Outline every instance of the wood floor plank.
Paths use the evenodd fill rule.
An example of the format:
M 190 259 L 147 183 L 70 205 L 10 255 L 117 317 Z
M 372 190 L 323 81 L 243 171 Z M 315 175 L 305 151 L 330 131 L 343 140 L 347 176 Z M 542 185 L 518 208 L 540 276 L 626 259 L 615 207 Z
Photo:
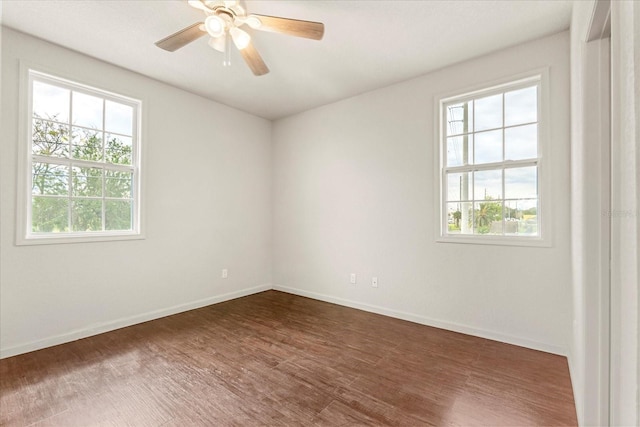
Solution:
M 326 426 L 369 425 L 374 426 L 577 425 L 575 409 L 566 358 L 515 346 L 425 326 L 275 291 L 269 291 L 168 317 L 35 352 L 0 360 L 0 425 L 5 426 L 235 426 Z

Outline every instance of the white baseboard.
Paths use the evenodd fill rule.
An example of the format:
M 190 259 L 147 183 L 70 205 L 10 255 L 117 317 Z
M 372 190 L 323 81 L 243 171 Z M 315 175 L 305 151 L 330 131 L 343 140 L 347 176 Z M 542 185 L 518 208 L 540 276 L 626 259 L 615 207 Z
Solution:
M 175 306 L 125 318 L 89 326 L 85 328 L 0 350 L 0 358 L 5 358 L 69 342 L 175 314 L 265 291 L 271 289 L 357 309 L 409 321 L 420 324 L 444 329 L 533 349 L 563 356 L 567 356 L 567 351 L 563 348 L 534 341 L 446 321 L 435 319 L 420 315 L 382 307 L 294 288 L 277 285 L 265 284 L 258 286 Z
M 200 300 L 174 306 L 116 320 L 93 325 L 66 333 L 31 342 L 26 343 L 0 350 L 0 359 L 9 357 L 69 342 L 107 332 L 144 322 L 222 302 L 273 289 L 271 284 L 264 284 L 258 286 L 207 298 Z
M 345 299 L 294 288 L 277 285 L 273 285 L 273 289 L 279 291 L 349 307 L 404 320 L 424 325 L 466 334 L 541 351 L 567 357 L 567 353 L 566 349 L 561 347 L 522 338 L 451 322 L 439 320 L 420 315 L 386 308 L 367 304 Z

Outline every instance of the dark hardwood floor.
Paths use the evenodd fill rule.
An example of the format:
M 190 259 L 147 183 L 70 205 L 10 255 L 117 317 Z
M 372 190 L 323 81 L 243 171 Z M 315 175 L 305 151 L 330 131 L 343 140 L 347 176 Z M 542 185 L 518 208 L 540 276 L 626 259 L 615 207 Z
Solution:
M 274 291 L 269 291 L 0 361 L 0 424 L 8 426 L 121 426 L 328 425 L 458 426 L 577 425 L 566 358 L 559 356 L 407 322 Z

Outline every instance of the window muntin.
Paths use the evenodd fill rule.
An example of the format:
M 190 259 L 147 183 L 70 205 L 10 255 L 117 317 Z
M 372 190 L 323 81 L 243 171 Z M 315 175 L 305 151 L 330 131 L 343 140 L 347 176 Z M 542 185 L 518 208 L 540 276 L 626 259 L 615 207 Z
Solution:
M 29 239 L 42 239 L 128 236 L 140 234 L 140 167 L 139 132 L 141 101 L 71 82 L 35 71 L 28 70 L 28 128 L 27 185 L 25 237 Z
M 441 235 L 448 238 L 499 239 L 508 240 L 519 237 L 530 240 L 542 238 L 540 210 L 540 145 L 539 141 L 541 84 L 541 77 L 537 77 L 457 97 L 445 99 L 440 102 L 442 123 L 441 138 L 441 186 L 442 208 Z

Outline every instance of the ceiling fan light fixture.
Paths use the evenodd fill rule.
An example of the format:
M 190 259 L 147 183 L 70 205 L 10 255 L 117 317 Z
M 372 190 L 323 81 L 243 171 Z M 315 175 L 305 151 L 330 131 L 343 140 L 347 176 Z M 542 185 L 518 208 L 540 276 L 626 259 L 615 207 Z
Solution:
M 249 44 L 251 40 L 250 35 L 246 32 L 236 27 L 230 27 L 229 32 L 232 38 L 234 43 L 239 50 L 245 49 Z
M 254 15 L 250 15 L 245 19 L 245 23 L 250 27 L 254 29 L 259 29 L 262 24 L 262 23 L 258 17 Z
M 208 45 L 212 48 L 220 52 L 224 53 L 225 51 L 225 41 L 226 37 L 224 35 L 216 38 L 210 38 L 208 42 Z
M 225 30 L 226 23 L 223 19 L 216 15 L 211 15 L 206 18 L 205 23 L 205 29 L 211 36 L 215 38 L 219 37 L 224 34 Z

